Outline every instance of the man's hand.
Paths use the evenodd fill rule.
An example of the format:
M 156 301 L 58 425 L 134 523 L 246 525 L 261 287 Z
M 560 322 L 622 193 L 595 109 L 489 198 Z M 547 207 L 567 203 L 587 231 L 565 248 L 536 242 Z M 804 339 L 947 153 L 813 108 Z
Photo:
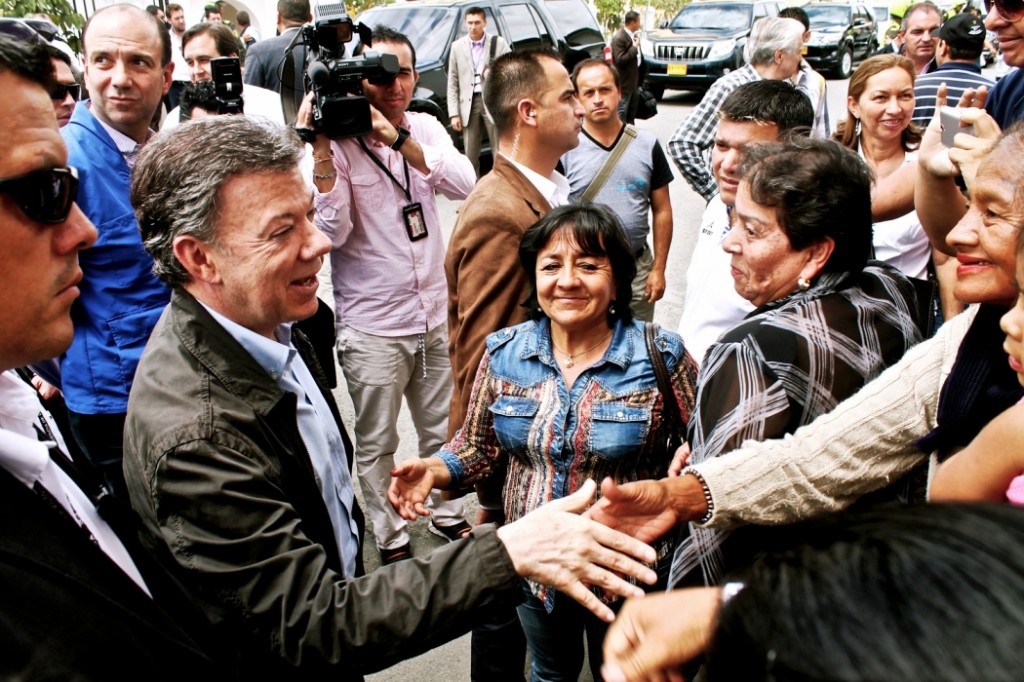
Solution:
M 456 115 L 451 117 L 450 122 L 451 122 L 451 126 L 454 130 L 458 132 L 462 130 L 462 124 L 460 116 Z
M 555 588 L 572 597 L 604 621 L 612 622 L 614 613 L 588 589 L 588 585 L 596 585 L 616 594 L 629 597 L 643 596 L 643 591 L 639 587 L 629 584 L 621 575 L 632 576 L 645 583 L 652 584 L 657 580 L 655 572 L 632 558 L 652 564 L 657 558 L 654 549 L 635 539 L 580 516 L 579 512 L 590 504 L 596 491 L 596 484 L 589 479 L 575 494 L 544 505 L 515 522 L 501 527 L 497 532 L 511 558 L 518 575 Z
M 43 400 L 50 400 L 60 396 L 61 391 L 37 375 L 33 374 L 31 378 L 31 383 Z
M 603 645 L 604 663 L 601 671 L 604 682 L 683 681 L 679 667 L 705 650 L 711 638 L 721 600 L 721 588 L 714 587 L 682 590 L 648 596 L 641 600 L 627 600 L 607 634 Z
M 663 297 L 666 287 L 664 270 L 652 269 L 646 281 L 645 293 L 645 297 L 649 303 L 654 303 Z
M 587 511 L 585 516 L 644 542 L 652 542 L 676 526 L 682 520 L 671 506 L 666 483 L 669 479 L 635 481 L 618 486 L 611 478 L 605 478 L 601 485 L 602 498 Z

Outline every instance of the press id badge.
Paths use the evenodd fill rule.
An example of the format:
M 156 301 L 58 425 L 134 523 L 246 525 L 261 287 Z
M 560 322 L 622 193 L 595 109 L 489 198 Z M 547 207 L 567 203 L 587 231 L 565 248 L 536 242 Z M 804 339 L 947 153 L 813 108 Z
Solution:
M 427 237 L 427 227 L 425 223 L 422 207 L 420 203 L 414 203 L 403 207 L 403 217 L 406 229 L 410 240 L 415 241 Z

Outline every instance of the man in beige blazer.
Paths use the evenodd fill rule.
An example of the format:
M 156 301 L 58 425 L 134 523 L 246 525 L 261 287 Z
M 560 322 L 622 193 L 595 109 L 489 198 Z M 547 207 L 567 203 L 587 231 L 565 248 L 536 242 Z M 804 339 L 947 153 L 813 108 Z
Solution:
M 468 34 L 453 43 L 449 58 L 447 95 L 448 109 L 453 129 L 463 132 L 464 153 L 470 159 L 478 178 L 480 174 L 479 158 L 484 127 L 494 152 L 497 136 L 483 102 L 483 82 L 490 64 L 496 58 L 510 51 L 508 43 L 499 35 L 488 36 L 485 32 L 487 22 L 485 11 L 479 7 L 470 7 L 466 12 L 465 22 Z

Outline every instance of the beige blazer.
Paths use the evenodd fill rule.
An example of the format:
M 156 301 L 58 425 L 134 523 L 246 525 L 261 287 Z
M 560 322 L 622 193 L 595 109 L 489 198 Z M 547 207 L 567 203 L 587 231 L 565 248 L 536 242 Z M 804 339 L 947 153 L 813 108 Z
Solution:
M 469 120 L 472 101 L 475 69 L 469 36 L 466 35 L 454 42 L 451 48 L 448 67 L 447 102 L 449 117 L 460 116 L 464 126 Z M 492 41 L 496 41 L 495 58 L 510 51 L 509 45 L 501 36 L 486 34 L 483 57 L 485 64 L 489 60 Z

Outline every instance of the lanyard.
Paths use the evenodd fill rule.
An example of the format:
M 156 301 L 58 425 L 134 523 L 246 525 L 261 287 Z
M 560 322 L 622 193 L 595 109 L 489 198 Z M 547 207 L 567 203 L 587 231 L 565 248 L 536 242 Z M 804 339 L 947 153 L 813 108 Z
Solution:
M 362 137 L 358 137 L 357 139 L 362 149 L 369 157 L 394 183 L 398 188 L 402 190 L 408 201 L 411 201 L 409 166 L 407 161 L 403 155 L 403 160 L 405 179 L 405 185 L 404 187 L 390 171 L 385 164 L 382 163 L 378 157 L 369 150 Z

